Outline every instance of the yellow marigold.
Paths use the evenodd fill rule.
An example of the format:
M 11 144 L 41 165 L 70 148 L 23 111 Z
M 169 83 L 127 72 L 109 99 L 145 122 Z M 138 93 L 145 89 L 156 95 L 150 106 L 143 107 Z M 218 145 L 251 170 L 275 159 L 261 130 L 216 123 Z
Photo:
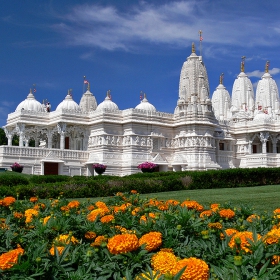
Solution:
M 108 209 L 109 210 L 106 204 L 107 203 L 101 202 L 103 201 L 99 201 L 94 204 L 99 208 L 106 209 L 107 210 Z
M 72 208 L 78 208 L 80 206 L 80 202 L 75 200 L 74 201 L 70 201 L 67 206 L 71 209 Z
M 216 222 L 214 223 L 210 223 L 208 224 L 208 228 L 213 229 L 222 229 L 223 227 L 221 223 L 220 222 Z
M 249 216 L 248 216 L 246 220 L 251 223 L 260 219 L 261 218 L 257 215 L 253 214 Z
M 141 280 L 145 279 L 149 280 L 153 279 L 154 280 L 158 280 L 160 276 L 156 271 L 152 271 L 152 274 L 151 276 L 149 272 L 138 274 L 140 275 L 136 276 L 135 280 Z M 152 279 L 151 277 L 152 276 Z
M 250 247 L 251 246 L 248 240 L 254 240 L 253 235 L 253 233 L 248 231 L 243 231 L 245 232 L 238 232 L 234 235 L 232 236 L 230 241 L 228 245 L 233 249 L 234 248 L 238 249 L 240 245 L 240 247 L 241 249 L 246 252 L 246 253 L 251 252 Z M 258 234 L 257 236 L 257 240 L 261 239 L 261 235 Z
M 51 204 L 52 207 L 54 207 L 58 205 L 59 201 L 57 198 L 56 200 L 54 200 Z
M 111 254 L 118 254 L 130 252 L 138 249 L 139 245 L 139 242 L 137 236 L 134 234 L 119 234 L 121 235 L 116 235 L 109 239 L 108 242 L 107 247 Z
M 209 217 L 213 215 L 213 211 L 211 210 L 206 210 L 200 213 L 200 218 Z
M 226 235 L 230 237 L 231 236 L 240 231 L 237 230 L 232 228 L 229 228 L 225 230 Z M 220 236 L 221 239 L 224 239 L 225 237 L 223 233 L 221 233 Z
M 173 270 L 176 265 L 177 261 L 177 259 L 173 252 L 170 252 L 162 250 L 152 256 L 151 261 L 152 268 L 156 271 L 159 271 L 161 274 L 172 273 Z
M 65 248 L 64 246 L 52 246 L 50 250 L 49 249 L 50 254 L 54 256 L 55 254 L 55 248 L 56 248 L 59 254 L 60 255 L 61 255 Z
M 13 215 L 15 218 L 20 219 L 24 217 L 24 214 L 20 212 L 14 212 Z
M 37 210 L 33 209 L 28 209 L 26 210 L 25 211 L 26 223 L 30 223 L 32 221 L 33 217 L 34 216 L 38 216 L 39 212 Z
M 280 239 L 280 228 L 275 228 L 271 230 L 264 236 L 264 240 L 266 244 L 271 244 L 278 243 Z
M 9 228 L 6 224 L 6 219 L 4 218 L 0 218 L 0 228 L 4 229 L 8 229 Z
M 112 221 L 113 219 L 114 221 L 114 216 L 112 215 L 106 215 L 104 216 L 99 220 L 103 223 L 108 223 Z
M 232 218 L 235 216 L 235 212 L 233 210 L 229 209 L 223 209 L 219 211 L 219 213 L 220 217 L 225 218 L 231 219 Z
M 62 244 L 64 245 L 72 243 L 75 244 L 79 243 L 79 241 L 73 236 L 69 234 L 62 234 L 55 238 L 54 243 L 57 244 Z
M 2 205 L 7 207 L 13 204 L 16 200 L 14 197 L 5 197 L 2 201 Z
M 38 201 L 38 198 L 36 197 L 30 197 L 30 202 L 33 202 L 34 203 Z
M 103 235 L 101 236 L 96 237 L 95 241 L 93 243 L 92 242 L 90 246 L 101 246 L 102 244 L 106 244 L 108 239 L 104 236 Z
M 96 237 L 96 233 L 92 231 L 89 231 L 85 233 L 85 238 L 88 239 L 94 239 Z
M 148 252 L 153 251 L 159 248 L 162 244 L 162 234 L 159 232 L 150 232 L 142 236 L 139 240 L 139 246 L 141 246 L 144 244 L 146 245 L 145 248 Z
M 17 263 L 19 255 L 21 255 L 25 252 L 24 251 L 23 249 L 19 247 L 19 248 L 12 250 L 8 252 L 4 253 L 0 256 L 0 269 L 4 270 L 9 269 L 15 265 Z
M 97 218 L 98 216 L 101 217 L 105 215 L 105 213 L 103 209 L 99 208 L 93 210 L 87 215 L 87 219 L 92 222 L 94 222 Z
M 52 216 L 46 216 L 43 220 L 43 224 L 46 225 L 49 220 L 51 217 Z
M 278 208 L 274 210 L 273 213 L 276 215 L 280 215 L 280 208 Z
M 172 269 L 172 274 L 174 275 L 176 274 L 185 267 L 186 267 L 184 271 L 184 272 L 180 278 L 180 280 L 208 280 L 209 278 L 209 268 L 206 262 L 200 259 L 194 258 L 196 257 L 190 257 L 192 258 L 187 258 L 177 261 L 177 262 L 173 270 Z
M 200 205 L 197 201 L 193 201 L 187 200 L 185 202 L 184 200 L 181 204 L 182 207 L 187 207 L 189 209 L 194 209 L 198 211 L 203 211 L 203 209 L 204 209 L 202 205 Z
M 131 213 L 133 216 L 136 216 L 137 214 L 141 209 L 140 207 L 136 207 L 136 209 L 135 207 Z
M 272 258 L 271 264 L 272 263 L 274 265 L 276 265 L 280 263 L 280 256 L 278 255 L 274 255 Z

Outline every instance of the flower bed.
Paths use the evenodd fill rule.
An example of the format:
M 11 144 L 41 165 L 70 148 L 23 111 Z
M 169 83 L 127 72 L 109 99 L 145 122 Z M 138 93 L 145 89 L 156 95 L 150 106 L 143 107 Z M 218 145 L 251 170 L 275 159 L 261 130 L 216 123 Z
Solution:
M 18 201 L 12 197 L 6 197 L 0 200 L 0 275 L 2 279 L 74 279 L 163 279 L 164 275 L 170 279 L 175 275 L 180 279 L 278 279 L 280 272 L 280 208 L 269 214 L 256 213 L 248 207 L 234 207 L 230 204 L 224 205 L 215 204 L 201 205 L 197 201 L 187 200 L 181 202 L 174 200 L 161 201 L 154 199 L 141 201 L 137 192 L 133 191 L 129 194 L 119 193 L 105 203 L 101 201 L 94 203 L 88 200 L 84 203 L 74 200 L 70 201 L 60 198 L 42 202 L 36 196 L 24 201 Z

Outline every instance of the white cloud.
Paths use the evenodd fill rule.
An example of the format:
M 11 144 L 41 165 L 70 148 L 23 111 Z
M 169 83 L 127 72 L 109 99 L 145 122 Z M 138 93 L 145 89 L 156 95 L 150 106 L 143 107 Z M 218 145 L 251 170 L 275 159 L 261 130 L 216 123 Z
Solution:
M 277 38 L 280 37 L 279 31 L 274 27 L 280 25 L 276 18 L 274 19 L 265 14 L 266 18 L 260 21 L 259 15 L 251 16 L 249 12 L 244 16 L 240 17 L 239 10 L 227 10 L 226 4 L 220 5 L 219 8 L 210 1 L 177 1 L 159 5 L 154 5 L 142 2 L 137 6 L 129 7 L 124 11 L 118 10 L 115 6 L 85 5 L 79 5 L 72 8 L 71 12 L 59 17 L 60 23 L 53 26 L 54 30 L 64 35 L 68 40 L 68 44 L 98 47 L 102 49 L 111 50 L 119 49 L 130 51 L 137 49 L 137 44 L 166 44 L 183 47 L 189 41 L 198 41 L 198 31 L 202 28 L 204 40 L 210 43 L 220 44 L 224 45 L 229 44 L 235 44 L 239 46 L 267 46 L 275 44 L 279 44 Z
M 247 77 L 256 77 L 261 78 L 263 76 L 264 72 L 265 71 L 255 70 L 251 72 L 249 72 L 245 73 L 249 76 Z M 269 69 L 269 73 L 272 75 L 278 75 L 276 74 L 280 73 L 280 68 L 274 68 L 270 70 Z

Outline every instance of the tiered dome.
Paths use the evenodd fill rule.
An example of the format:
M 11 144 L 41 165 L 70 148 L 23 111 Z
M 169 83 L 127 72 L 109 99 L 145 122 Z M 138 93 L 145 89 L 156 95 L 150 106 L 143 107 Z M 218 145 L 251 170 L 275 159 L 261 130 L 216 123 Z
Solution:
M 33 94 L 31 89 L 30 88 L 30 92 L 25 100 L 20 103 L 17 107 L 15 111 L 19 111 L 23 110 L 32 111 L 43 112 L 44 110 L 44 109 L 41 103 L 36 100 Z
M 80 103 L 79 105 L 82 111 L 88 112 L 96 109 L 97 108 L 97 104 L 96 99 L 90 91 L 89 87 L 86 92 L 83 95 L 80 101 Z
M 134 108 L 137 109 L 149 111 L 156 111 L 156 108 L 150 103 L 148 101 L 146 97 L 146 94 L 144 94 L 144 96 L 143 100 L 141 100 L 140 104 L 139 104 Z
M 96 109 L 96 111 L 100 111 L 105 109 L 112 110 L 119 110 L 118 106 L 111 100 L 109 91 L 108 90 L 107 95 L 104 101 L 99 104 Z
M 56 111 L 63 110 L 63 109 L 67 110 L 71 110 L 75 111 L 80 110 L 79 105 L 73 100 L 72 95 L 71 96 L 69 92 L 68 93 L 64 100 L 57 106 Z

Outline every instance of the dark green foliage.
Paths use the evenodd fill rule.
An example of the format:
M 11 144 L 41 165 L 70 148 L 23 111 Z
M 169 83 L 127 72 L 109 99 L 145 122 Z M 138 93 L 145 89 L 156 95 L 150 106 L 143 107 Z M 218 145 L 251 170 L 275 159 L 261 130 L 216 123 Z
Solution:
M 45 176 L 38 175 L 34 175 L 30 178 L 30 182 L 32 183 L 39 184 L 51 183 L 62 182 L 66 182 L 71 180 L 71 177 L 64 175 L 43 175 Z
M 6 173 L 2 173 L 0 177 L 0 186 L 10 186 L 10 187 L 18 185 L 28 185 L 29 183 L 29 181 L 27 177 L 23 176 L 22 175 L 15 172 L 4 172 Z

